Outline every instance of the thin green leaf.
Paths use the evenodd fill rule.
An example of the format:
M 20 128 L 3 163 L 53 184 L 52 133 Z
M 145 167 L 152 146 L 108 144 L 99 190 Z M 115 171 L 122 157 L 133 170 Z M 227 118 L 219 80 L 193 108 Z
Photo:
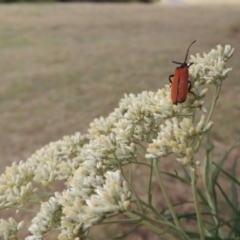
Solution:
M 238 222 L 240 221 L 240 216 L 237 217 L 233 219 L 230 219 L 230 220 L 223 222 L 225 223 L 221 225 L 225 225 L 229 227 L 229 229 L 232 225 L 231 222 L 235 222 L 233 223 Z M 235 235 L 239 235 L 240 237 L 240 227 L 239 226 L 235 228 Z
M 231 223 L 230 225 L 231 219 L 230 221 L 226 221 L 223 219 L 222 218 L 218 218 L 218 222 L 219 224 L 213 228 L 208 230 L 210 231 L 208 232 L 215 232 L 215 234 L 214 238 L 219 239 L 218 236 L 218 231 L 219 231 L 218 229 L 222 228 L 224 226 L 228 227 L 230 230 L 231 226 Z M 227 237 L 229 238 L 224 238 L 224 240 L 230 240 L 235 238 Z
M 182 219 L 191 220 L 189 219 L 197 221 L 196 212 L 190 212 L 192 213 L 179 214 L 177 215 L 178 219 Z M 204 224 L 207 224 L 211 226 L 215 226 L 216 225 L 211 222 L 204 220 L 203 219 Z M 214 215 L 208 212 L 202 212 L 201 215 L 206 216 L 212 216 Z M 173 219 L 169 214 L 169 218 L 168 216 L 167 220 L 172 221 Z
M 198 188 L 197 187 L 197 192 L 202 201 L 202 204 L 208 206 L 209 206 L 208 202 L 205 197 L 201 190 Z
M 234 234 L 238 230 L 240 226 L 240 222 L 238 217 L 238 213 L 234 211 L 233 210 L 232 218 L 235 219 L 234 224 L 233 224 L 231 229 L 229 233 L 229 239 L 233 233 Z M 231 181 L 232 195 L 232 202 L 235 208 L 238 209 L 238 196 L 237 187 L 235 182 Z M 236 174 L 237 162 L 238 158 L 236 157 L 233 164 L 231 174 L 232 172 L 232 176 L 236 179 Z
M 195 212 L 191 213 L 183 214 L 182 215 L 178 215 L 178 219 L 182 219 L 191 220 L 189 219 L 197 221 L 197 217 Z M 207 221 L 203 219 L 203 222 L 205 225 L 214 226 L 216 225 L 211 222 Z M 212 214 L 208 212 L 206 213 L 201 213 L 202 216 L 212 216 Z
M 167 172 L 161 172 L 161 173 L 169 176 L 179 180 L 184 183 L 189 184 L 187 185 L 191 185 L 191 182 L 189 180 L 179 176 L 177 172 L 175 170 L 175 174 L 174 174 Z
M 217 236 L 213 236 L 215 237 L 205 237 L 206 240 L 223 240 L 223 239 Z M 235 240 L 233 239 L 226 239 L 229 240 Z
M 212 197 L 214 202 L 216 206 L 218 205 L 217 200 L 218 200 L 217 195 L 215 189 L 215 187 L 214 187 L 217 181 L 220 171 L 222 171 L 222 167 L 225 161 L 228 157 L 229 155 L 232 151 L 234 149 L 240 145 L 240 139 L 238 139 L 232 147 L 227 151 L 223 157 L 217 164 L 215 163 L 213 163 L 216 167 L 212 174 Z
M 191 178 L 186 168 L 187 167 L 182 164 L 179 165 L 181 166 L 183 171 L 184 171 L 185 177 L 189 182 L 191 182 Z
M 219 170 L 219 172 L 222 172 L 228 177 L 235 183 L 240 186 L 240 182 L 233 176 L 221 168 L 219 168 L 218 164 L 217 164 L 213 162 L 213 163 Z
M 231 181 L 232 195 L 232 202 L 236 209 L 238 209 L 238 196 L 236 184 L 235 182 Z M 237 158 L 235 158 L 233 165 L 232 170 L 231 172 L 233 177 L 236 179 L 236 174 L 237 162 Z M 233 213 L 233 218 L 237 216 L 237 214 L 235 213 Z
M 236 232 L 240 233 L 240 231 L 238 230 L 240 226 L 240 222 L 238 217 L 238 213 L 234 211 L 233 210 L 232 218 L 235 219 L 236 219 L 233 224 L 231 229 L 229 233 L 229 238 L 235 233 L 236 236 Z M 232 202 L 235 208 L 238 209 L 238 196 L 237 187 L 235 182 L 231 181 L 232 195 Z M 233 164 L 232 170 L 231 172 L 233 177 L 236 179 L 236 175 L 237 161 L 238 160 L 237 157 L 236 157 Z
M 216 183 L 216 185 L 219 189 L 225 199 L 229 206 L 232 210 L 232 211 L 236 211 L 237 212 L 238 211 L 232 203 L 224 191 L 218 183 Z
M 218 223 L 216 227 L 214 239 L 215 237 L 217 240 L 219 233 L 219 228 L 220 230 L 219 224 L 220 222 L 218 220 Z
M 200 235 L 198 233 L 186 231 L 186 233 L 190 238 L 191 239 L 195 239 L 199 240 L 200 239 Z M 224 240 L 218 237 L 217 238 L 215 237 L 211 237 L 205 236 L 205 240 Z M 235 240 L 233 239 L 226 239 L 229 240 Z
M 219 226 L 218 224 L 217 228 L 221 228 L 221 227 L 225 226 L 229 228 L 229 231 L 232 227 L 231 221 L 232 222 L 239 221 L 240 219 L 240 217 L 237 218 L 228 220 L 228 221 L 223 220 L 225 219 L 219 218 L 220 219 L 219 222 Z M 240 235 L 240 230 L 239 226 L 236 230 L 235 228 L 235 235 Z M 212 231 L 216 231 L 216 228 L 213 228 Z M 230 239 L 230 237 L 226 238 L 229 239 Z
M 213 163 L 216 167 L 212 174 L 212 182 L 213 190 L 212 195 L 215 205 L 217 205 L 217 195 L 215 191 L 215 188 L 214 187 L 217 181 L 219 174 L 222 169 L 222 167 L 226 159 L 227 159 L 229 155 L 232 151 L 234 149 L 240 145 L 240 139 L 238 139 L 235 143 L 226 153 L 223 157 L 218 163 L 218 164 Z
M 191 238 L 189 239 L 200 239 L 200 237 L 199 233 L 187 231 L 185 232 L 188 236 L 189 237 Z
M 204 163 L 204 170 L 203 179 L 205 187 L 209 195 L 212 196 L 213 189 L 212 172 L 212 155 L 214 147 L 213 145 L 208 145 L 206 148 L 206 154 L 205 152 L 206 157 Z
M 191 201 L 184 201 L 182 202 L 181 202 L 173 204 L 174 207 L 177 206 L 190 203 L 192 204 L 195 202 Z M 165 211 L 169 210 L 169 208 L 166 208 L 164 209 L 159 213 L 164 214 Z
M 240 139 L 238 139 L 235 143 L 226 153 L 223 157 L 218 163 L 217 166 L 219 167 L 217 168 L 213 171 L 212 178 L 213 184 L 214 186 L 216 182 L 219 174 L 220 173 L 220 169 L 222 169 L 222 167 L 225 161 L 228 157 L 232 150 L 239 146 L 240 146 Z
M 113 240 L 117 240 L 124 239 L 125 238 L 137 229 L 140 225 L 137 225 L 131 229 L 120 236 L 113 238 Z

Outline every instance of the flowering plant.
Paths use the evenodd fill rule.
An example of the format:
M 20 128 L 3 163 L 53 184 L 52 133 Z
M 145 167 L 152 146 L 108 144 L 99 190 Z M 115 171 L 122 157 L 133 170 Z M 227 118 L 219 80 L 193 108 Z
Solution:
M 30 233 L 25 239 L 30 240 L 40 240 L 54 231 L 59 231 L 58 239 L 62 240 L 75 239 L 90 239 L 89 229 L 121 213 L 125 216 L 124 222 L 145 226 L 154 233 L 163 236 L 167 239 L 191 239 L 194 235 L 186 231 L 170 198 L 158 165 L 159 160 L 171 154 L 185 169 L 186 177 L 181 177 L 177 174 L 169 174 L 173 178 L 191 185 L 198 230 L 194 236 L 203 239 L 216 236 L 223 240 L 224 235 L 221 230 L 222 224 L 213 201 L 213 185 L 211 181 L 216 180 L 221 168 L 217 164 L 213 172 L 210 160 L 199 160 L 197 155 L 204 136 L 208 133 L 213 124 L 211 119 L 220 91 L 222 83 L 231 69 L 226 67 L 226 61 L 232 56 L 234 49 L 229 46 L 223 47 L 219 45 L 216 49 L 212 49 L 208 54 L 192 56 L 190 61 L 194 63 L 189 70 L 193 94 L 189 93 L 187 99 L 183 104 L 173 105 L 171 101 L 169 84 L 155 92 L 143 92 L 137 95 L 126 95 L 120 102 L 119 106 L 106 118 L 95 119 L 91 124 L 87 134 L 77 133 L 50 144 L 35 152 L 28 160 L 13 164 L 0 176 L 0 210 L 7 209 L 31 212 L 32 210 L 26 207 L 28 203 L 40 204 L 40 210 L 35 215 L 28 229 Z M 139 196 L 133 185 L 134 165 L 141 165 L 149 169 L 147 196 L 147 200 Z M 0 225 L 0 239 L 17 239 L 17 234 L 23 228 L 24 222 L 17 222 L 11 217 L 8 221 L 1 218 Z M 153 206 L 152 183 L 154 173 L 161 189 L 170 214 L 162 213 Z M 209 209 L 209 214 L 212 218 L 215 229 L 211 231 L 202 216 L 199 197 Z M 204 183 L 206 190 L 205 195 L 197 188 L 197 173 L 204 162 Z M 208 112 L 204 107 L 204 98 L 207 92 L 207 85 L 213 92 L 212 106 Z M 54 188 L 57 181 L 63 181 L 66 187 L 60 192 Z M 40 187 L 34 187 L 37 183 Z

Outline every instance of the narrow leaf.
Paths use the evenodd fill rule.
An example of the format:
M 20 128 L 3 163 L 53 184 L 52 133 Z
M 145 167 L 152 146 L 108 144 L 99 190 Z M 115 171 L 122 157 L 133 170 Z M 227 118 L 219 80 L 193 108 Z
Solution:
M 216 185 L 219 189 L 226 201 L 229 206 L 232 210 L 233 211 L 237 212 L 238 211 L 235 207 L 230 200 L 227 195 L 222 188 L 217 182 Z
M 238 139 L 235 143 L 226 153 L 223 157 L 218 163 L 217 166 L 219 167 L 214 169 L 216 170 L 214 170 L 212 175 L 213 185 L 215 185 L 215 181 L 216 182 L 221 169 L 222 169 L 222 167 L 225 161 L 228 157 L 232 150 L 239 146 L 240 144 L 240 139 Z
M 161 172 L 161 173 L 169 176 L 179 180 L 184 183 L 189 184 L 187 185 L 191 185 L 191 183 L 188 179 L 181 177 L 176 173 L 178 172 L 175 172 L 175 174 L 167 172 Z
M 210 145 L 206 147 L 206 151 L 205 155 L 206 155 L 204 163 L 204 170 L 203 179 L 205 187 L 205 188 L 211 197 L 212 195 L 213 186 L 212 175 L 212 154 L 214 147 L 213 145 Z
M 238 196 L 237 187 L 235 182 L 231 181 L 232 195 L 232 202 L 235 208 L 238 209 Z M 236 219 L 233 224 L 231 229 L 229 233 L 229 239 L 233 233 L 236 232 L 237 228 L 238 230 L 240 226 L 240 222 L 238 218 L 238 213 L 234 211 L 233 210 L 232 218 L 235 219 Z M 238 160 L 237 157 L 236 157 L 233 164 L 231 173 L 234 178 L 236 178 L 236 175 L 237 161 Z
M 240 182 L 233 176 L 218 166 L 218 164 L 217 164 L 213 162 L 213 163 L 216 167 L 217 168 L 219 169 L 219 172 L 222 172 L 234 182 L 238 185 L 240 186 Z

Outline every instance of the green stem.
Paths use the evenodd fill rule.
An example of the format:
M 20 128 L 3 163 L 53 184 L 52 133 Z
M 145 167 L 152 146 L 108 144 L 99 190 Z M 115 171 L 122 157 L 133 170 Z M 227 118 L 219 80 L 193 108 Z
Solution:
M 150 204 L 151 206 L 152 202 L 152 189 L 151 191 L 152 187 L 152 181 L 153 167 L 153 160 L 151 160 L 150 174 L 149 178 L 148 191 L 148 204 Z
M 40 203 L 44 200 L 42 199 L 49 199 L 49 198 L 54 196 L 54 193 L 42 193 L 38 192 L 34 194 L 33 194 L 29 200 L 30 201 L 34 202 L 36 201 Z
M 128 174 L 128 178 L 131 185 L 132 185 L 132 166 L 130 163 L 128 166 L 128 172 L 129 170 Z
M 217 88 L 215 92 L 215 94 L 213 102 L 210 110 L 209 113 L 207 120 L 207 122 L 211 119 L 215 106 L 217 101 L 219 97 L 219 94 L 221 90 L 221 83 Z
M 139 145 L 142 150 L 143 151 L 139 151 L 140 154 L 142 154 L 140 155 L 144 157 L 146 152 L 146 147 L 139 141 L 135 142 L 133 142 L 137 145 Z
M 161 230 L 157 227 L 156 227 L 149 222 L 150 221 L 142 220 L 139 224 L 146 226 L 148 229 L 158 235 L 164 236 L 166 238 L 170 240 L 176 240 L 178 239 L 174 237 L 169 234 L 168 233 Z M 135 214 L 128 211 L 129 212 L 125 212 L 125 213 L 128 217 L 136 219 L 137 218 L 135 217 L 139 215 L 135 215 Z M 146 217 L 145 215 L 144 217 Z
M 119 168 L 125 181 L 127 182 L 129 188 L 135 197 L 137 202 L 137 204 L 139 208 L 141 211 L 142 213 L 143 211 L 143 207 L 142 207 L 140 199 L 138 195 L 135 191 L 131 183 L 125 176 L 119 160 L 118 159 L 116 155 L 115 156 L 116 160 Z
M 146 166 L 150 168 L 151 166 L 148 164 L 143 162 L 139 162 L 131 161 L 130 163 L 133 164 L 141 165 Z M 122 164 L 122 166 L 130 164 L 128 163 L 124 164 Z
M 126 219 L 120 219 L 109 221 L 102 222 L 97 224 L 99 225 L 103 225 L 107 224 L 122 223 L 120 224 L 125 223 L 127 223 L 132 224 L 141 222 L 142 219 L 139 217 L 138 218 Z
M 165 227 L 167 228 L 166 232 L 171 232 L 176 234 L 179 235 L 180 239 L 185 239 L 189 239 L 188 237 L 186 238 L 185 233 L 184 234 L 181 230 L 180 231 L 177 227 L 167 220 L 160 220 L 153 218 L 149 217 L 145 214 L 143 214 L 137 211 L 133 210 L 133 214 L 134 213 L 141 217 L 142 219 L 155 224 L 159 224 L 161 227 Z
M 214 204 L 213 203 L 211 198 L 208 192 L 207 191 L 206 197 L 207 195 L 207 199 L 210 209 L 211 213 L 212 213 L 215 224 L 218 226 L 220 225 L 217 217 L 215 216 L 217 216 L 217 212 Z M 222 240 L 223 239 L 224 239 L 223 233 L 221 228 L 218 228 L 218 232 Z
M 94 240 L 94 238 L 90 236 L 89 237 L 88 235 L 87 240 Z
M 150 210 L 152 214 L 155 214 L 156 218 L 157 218 L 163 221 L 168 221 L 170 223 L 166 218 L 153 207 L 152 204 L 149 204 L 145 202 L 142 200 L 141 201 L 141 202 L 148 210 L 149 208 L 149 212 Z
M 216 90 L 215 93 L 213 101 L 210 109 L 209 114 L 206 121 L 207 124 L 210 120 L 213 114 L 214 108 L 215 110 L 216 103 L 219 97 L 219 94 L 221 90 L 221 85 L 219 85 Z M 198 152 L 199 149 L 201 145 L 204 135 L 202 135 L 199 140 L 196 146 L 195 147 L 194 151 L 196 152 L 194 153 Z
M 164 184 L 161 174 L 159 171 L 157 163 L 157 160 L 156 159 L 152 160 L 154 161 L 154 168 L 157 176 L 158 182 L 162 190 L 163 195 L 166 201 L 170 212 L 173 218 L 176 225 L 180 230 L 181 228 L 181 226 L 179 221 L 177 217 L 171 202 L 170 197 L 169 197 L 165 187 Z
M 191 179 L 192 191 L 194 202 L 197 218 L 198 226 L 201 238 L 199 239 L 204 240 L 205 240 L 204 227 L 202 219 L 202 217 L 198 200 L 198 197 L 196 183 L 196 172 L 194 168 L 191 172 Z
M 183 233 L 185 238 L 182 239 L 188 239 L 187 235 L 185 233 L 182 228 L 175 212 L 169 196 L 165 187 L 164 184 L 161 174 L 158 167 L 158 163 L 156 159 L 154 159 L 153 162 L 154 163 L 153 165 L 155 170 L 159 185 L 160 185 L 163 195 L 168 206 L 170 212 L 174 221 L 176 226 L 177 226 L 178 230 L 179 230 Z
M 27 213 L 36 214 L 39 212 L 37 211 L 25 208 L 19 207 L 9 207 L 9 209 L 13 209 L 18 211 L 22 211 Z
M 143 212 L 143 208 L 141 204 L 140 199 L 138 195 L 135 191 L 132 185 L 125 176 L 123 170 L 121 166 L 121 163 L 118 159 L 115 153 L 115 158 L 118 166 L 121 172 L 123 177 L 127 183 L 129 188 L 136 198 L 137 204 L 139 208 L 141 211 L 142 212 Z

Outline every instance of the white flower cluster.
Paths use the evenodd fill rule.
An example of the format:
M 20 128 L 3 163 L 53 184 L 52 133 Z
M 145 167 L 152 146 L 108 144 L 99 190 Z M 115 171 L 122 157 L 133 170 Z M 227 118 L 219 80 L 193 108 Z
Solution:
M 0 239 L 13 240 L 18 239 L 17 234 L 23 227 L 24 226 L 24 222 L 17 223 L 13 218 L 9 218 L 8 221 L 7 221 L 3 219 L 0 220 Z
M 25 239 L 27 240 L 39 240 L 43 238 L 44 234 L 48 233 L 57 229 L 60 229 L 60 221 L 62 213 L 62 206 L 59 202 L 59 198 L 51 197 L 48 201 L 41 204 L 41 208 L 39 212 L 36 216 L 37 217 L 33 218 L 31 226 L 29 227 L 29 231 L 35 235 L 29 236 Z
M 61 229 L 61 234 L 57 237 L 62 240 L 73 239 L 84 239 L 87 235 L 90 227 L 100 222 L 109 214 L 118 213 L 127 210 L 130 204 L 129 200 L 131 195 L 126 182 L 123 179 L 119 170 L 114 172 L 108 171 L 103 175 L 96 175 L 96 171 L 89 176 L 86 170 L 88 167 L 90 171 L 94 171 L 94 167 L 87 163 L 86 165 L 79 168 L 75 173 L 75 177 L 69 183 L 69 189 L 64 191 L 62 194 L 56 192 L 56 197 L 52 197 L 46 202 L 42 203 L 40 211 L 33 220 L 28 230 L 33 234 L 25 239 L 30 240 L 40 240 L 48 233 L 56 229 Z
M 67 189 L 60 193 L 51 193 L 51 198 L 47 201 L 42 203 L 40 211 L 33 220 L 29 230 L 32 234 L 26 240 L 39 240 L 56 228 L 62 230 L 58 238 L 62 240 L 72 239 L 76 240 L 85 239 L 91 226 L 100 222 L 109 215 L 125 211 L 130 207 L 131 193 L 121 171 L 122 164 L 137 163 L 138 151 L 137 145 L 147 146 L 146 159 L 159 158 L 174 152 L 177 160 L 186 165 L 193 167 L 197 165 L 195 157 L 194 141 L 208 131 L 212 125 L 212 121 L 207 121 L 203 115 L 197 124 L 193 120 L 197 109 L 203 109 L 203 102 L 198 101 L 206 95 L 206 89 L 200 90 L 200 86 L 207 83 L 216 85 L 225 78 L 230 70 L 225 68 L 225 61 L 232 56 L 233 50 L 228 45 L 224 49 L 218 45 L 217 50 L 212 50 L 202 58 L 198 55 L 192 58 L 193 64 L 189 69 L 192 82 L 194 95 L 190 93 L 185 103 L 173 105 L 170 96 L 170 89 L 169 84 L 156 92 L 146 92 L 136 95 L 131 94 L 122 99 L 118 108 L 106 118 L 100 118 L 93 121 L 90 125 L 89 134 L 85 135 L 76 134 L 50 144 L 38 151 L 25 162 L 14 164 L 0 177 L 0 207 L 5 208 L 22 206 L 38 194 L 32 186 L 32 180 L 45 186 L 50 185 L 59 180 L 64 180 Z M 35 199 L 43 200 L 39 194 Z
M 156 92 L 143 92 L 137 95 L 130 94 L 130 95 L 121 100 L 120 105 L 121 108 L 126 109 L 124 115 L 115 125 L 114 131 L 119 139 L 127 139 L 134 142 L 144 141 L 148 142 L 152 140 L 153 137 L 157 135 L 160 129 L 159 127 L 163 120 L 173 116 L 174 114 L 174 107 L 171 101 L 170 96 L 169 86 L 165 86 L 165 88 L 161 89 Z
M 206 84 L 210 84 L 219 85 L 227 76 L 228 72 L 232 70 L 232 68 L 226 68 L 226 61 L 232 57 L 234 50 L 235 49 L 230 47 L 232 46 L 226 45 L 224 49 L 221 45 L 217 45 L 217 49 L 212 49 L 208 54 L 204 53 L 202 58 L 199 53 L 198 55 L 197 53 L 196 57 L 192 56 L 191 57 L 190 61 L 194 63 L 190 68 L 189 71 L 190 71 L 191 79 L 195 82 L 194 87 L 198 87 L 200 85 Z
M 82 147 L 88 140 L 88 135 L 82 135 L 78 132 L 71 136 L 66 136 L 62 139 L 58 141 L 51 143 L 44 147 L 39 150 L 28 159 L 27 162 L 34 170 L 34 176 L 33 180 L 45 186 L 53 183 L 57 180 L 68 180 L 68 178 L 72 176 L 74 171 L 79 167 L 79 163 L 76 159 L 80 152 Z
M 116 141 L 114 133 L 107 135 L 103 135 L 97 136 L 87 144 L 83 145 L 77 157 L 72 160 L 79 163 L 78 169 L 74 171 L 74 175 L 66 183 L 68 189 L 61 194 L 56 194 L 57 201 L 54 202 L 61 204 L 62 215 L 54 210 L 60 206 L 53 207 L 53 204 L 43 205 L 38 215 L 33 219 L 32 224 L 29 229 L 32 234 L 31 239 L 42 237 L 50 232 L 49 226 L 52 226 L 52 218 L 57 222 L 61 222 L 61 227 L 62 231 L 58 239 L 77 239 L 79 236 L 81 240 L 88 234 L 89 227 L 101 221 L 108 214 L 121 212 L 126 210 L 130 203 L 129 200 L 131 196 L 129 189 L 119 170 L 119 162 L 135 158 L 136 147 L 133 145 L 128 146 L 126 142 L 121 143 Z M 52 211 L 46 212 L 46 206 L 51 207 Z
M 56 142 L 51 143 L 39 150 L 34 154 L 25 162 L 21 161 L 19 164 L 13 163 L 11 167 L 7 167 L 5 173 L 0 176 L 0 208 L 21 207 L 26 203 L 36 198 L 34 196 L 37 189 L 32 187 L 32 180 L 45 186 L 51 184 L 57 180 L 66 180 L 72 176 L 75 170 L 79 167 L 79 163 L 77 160 L 73 161 L 79 154 L 81 148 L 87 138 L 87 136 L 77 133 L 72 136 L 67 136 Z
M 155 136 L 159 129 L 159 125 L 163 119 L 173 116 L 174 112 L 174 108 L 170 98 L 169 84 L 164 87 L 166 88 L 161 89 L 156 92 L 148 92 L 146 91 L 140 94 L 136 95 L 133 94 L 127 95 L 120 101 L 119 108 L 115 109 L 106 119 L 102 118 L 96 119 L 90 125 L 89 134 L 90 132 L 90 138 L 93 138 L 97 136 L 102 135 L 108 134 L 114 132 L 119 140 L 127 142 L 135 140 L 137 141 L 146 140 L 146 141 L 151 140 L 151 135 L 153 131 Z
M 37 190 L 33 188 L 31 181 L 34 175 L 34 171 L 28 164 L 21 161 L 19 164 L 13 163 L 11 167 L 7 167 L 5 173 L 1 175 L 0 180 L 0 209 L 2 209 L 14 207 L 21 207 L 30 200 L 31 196 L 35 194 L 33 193 Z
M 210 120 L 207 124 L 203 115 L 201 120 L 195 127 L 190 118 L 184 118 L 180 121 L 176 118 L 171 119 L 166 121 L 165 124 L 161 124 L 161 131 L 156 139 L 152 140 L 154 141 L 148 145 L 146 157 L 147 159 L 151 159 L 158 158 L 169 155 L 170 153 L 174 153 L 177 157 L 177 160 L 182 164 L 194 167 L 194 165 L 199 163 L 195 161 L 194 156 L 194 149 L 192 145 L 194 137 L 200 136 L 206 132 L 211 128 L 213 123 Z
M 107 171 L 104 175 L 99 172 L 96 176 L 96 172 L 89 175 L 86 171 L 86 169 L 93 171 L 94 167 L 87 163 L 84 170 L 84 166 L 76 171 L 75 175 L 70 184 L 71 187 L 66 191 L 63 192 L 62 197 L 60 201 L 63 207 L 63 216 L 61 222 L 62 233 L 58 236 L 60 240 L 77 239 L 85 239 L 88 233 L 90 227 L 102 221 L 108 214 L 119 213 L 127 210 L 130 204 L 130 198 L 131 194 L 127 185 L 126 181 L 123 180 L 121 172 L 119 170 L 115 171 Z

